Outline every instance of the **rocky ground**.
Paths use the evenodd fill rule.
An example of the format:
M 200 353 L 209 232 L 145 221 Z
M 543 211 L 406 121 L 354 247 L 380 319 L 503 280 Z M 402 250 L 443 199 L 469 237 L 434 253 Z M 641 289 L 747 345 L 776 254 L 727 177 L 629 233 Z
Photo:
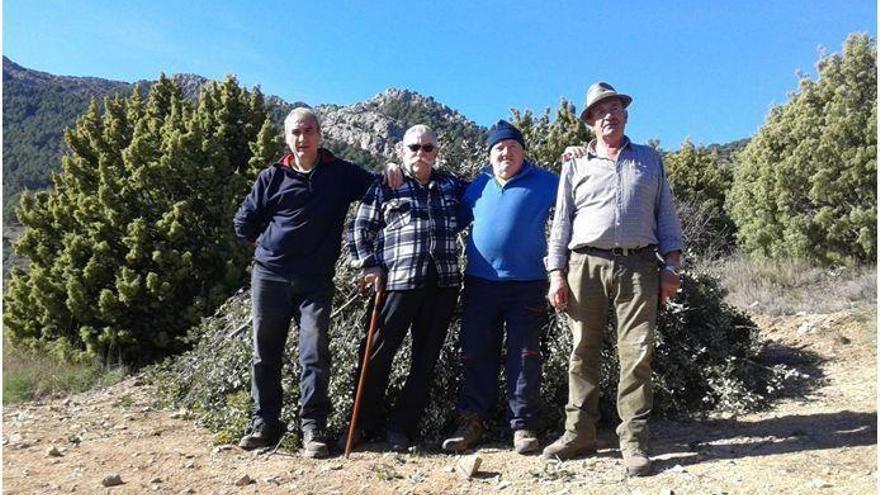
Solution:
M 559 463 L 546 463 L 536 456 L 518 456 L 506 445 L 486 445 L 475 453 L 483 460 L 476 474 L 468 479 L 456 468 L 464 459 L 427 450 L 405 455 L 384 454 L 380 443 L 355 452 L 349 459 L 307 460 L 290 453 L 254 454 L 226 445 L 213 445 L 213 435 L 189 421 L 185 411 L 165 411 L 154 406 L 154 390 L 134 377 L 112 387 L 78 395 L 8 407 L 3 412 L 3 492 L 8 494 L 101 493 L 288 493 L 311 494 L 429 493 L 565 494 L 594 493 L 604 494 L 771 493 L 865 494 L 877 491 L 877 448 L 876 330 L 873 322 L 865 324 L 848 312 L 756 319 L 774 346 L 775 358 L 798 365 L 817 385 L 806 392 L 777 402 L 771 409 L 754 414 L 697 421 L 657 421 L 653 423 L 655 475 L 633 480 L 625 476 L 611 431 L 603 432 L 604 444 L 596 456 Z

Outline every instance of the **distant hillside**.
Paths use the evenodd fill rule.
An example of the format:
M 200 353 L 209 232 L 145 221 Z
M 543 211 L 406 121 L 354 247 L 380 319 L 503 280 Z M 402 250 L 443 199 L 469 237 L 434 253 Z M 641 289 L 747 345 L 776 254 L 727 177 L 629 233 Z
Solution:
M 3 160 L 4 176 L 3 189 L 6 212 L 13 203 L 17 203 L 17 193 L 23 189 L 39 189 L 49 186 L 49 172 L 59 169 L 61 155 L 64 149 L 63 130 L 74 124 L 76 118 L 86 110 L 92 97 L 131 92 L 132 84 L 95 78 L 64 77 L 26 69 L 3 57 Z
M 3 153 L 4 161 L 4 223 L 14 220 L 11 214 L 18 201 L 18 194 L 25 189 L 42 189 L 50 186 L 50 173 L 58 170 L 65 147 L 63 134 L 87 108 L 93 97 L 100 103 L 104 97 L 118 95 L 127 96 L 138 84 L 145 93 L 153 81 L 124 82 L 88 77 L 58 76 L 25 68 L 3 57 L 4 107 L 3 123 L 4 133 Z M 431 98 L 408 90 L 390 89 L 369 100 L 350 106 L 318 105 L 314 108 L 321 118 L 325 137 L 324 145 L 338 155 L 374 169 L 394 157 L 394 146 L 401 138 L 406 128 L 417 123 L 429 124 L 442 136 L 445 160 L 460 160 L 467 156 L 465 150 L 478 146 L 484 137 L 485 130 L 457 112 Z M 186 98 L 197 99 L 202 86 L 212 81 L 192 73 L 171 76 L 182 86 Z M 280 128 L 284 117 L 293 107 L 306 105 L 302 102 L 288 102 L 274 95 L 266 95 L 266 102 L 273 107 L 271 115 Z

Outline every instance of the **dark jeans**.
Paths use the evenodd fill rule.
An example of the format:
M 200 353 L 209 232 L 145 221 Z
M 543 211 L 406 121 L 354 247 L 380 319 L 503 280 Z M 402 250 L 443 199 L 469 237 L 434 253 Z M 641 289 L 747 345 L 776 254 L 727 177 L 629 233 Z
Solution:
M 540 408 L 541 358 L 539 343 L 540 336 L 548 317 L 546 298 L 547 281 L 494 281 L 468 276 L 464 283 L 461 341 L 462 389 L 458 404 L 459 411 L 472 412 L 483 418 L 488 418 L 497 396 L 497 379 L 501 361 L 502 340 L 507 331 L 505 372 L 507 381 L 508 419 L 513 430 L 535 428 Z
M 359 426 L 370 434 L 381 430 L 385 405 L 385 395 L 393 360 L 408 330 L 412 333 L 412 348 L 409 374 L 389 418 L 387 430 L 412 436 L 417 430 L 417 425 L 426 404 L 435 366 L 446 336 L 459 291 L 459 287 L 441 288 L 437 286 L 437 273 L 432 269 L 425 287 L 412 290 L 390 291 L 386 293 L 373 341 L 362 397 Z M 362 363 L 366 342 L 366 334 L 360 346 L 360 363 Z M 372 314 L 372 302 L 368 314 Z
M 255 405 L 254 424 L 266 423 L 273 425 L 278 424 L 282 405 L 282 392 L 281 381 L 282 359 L 292 318 L 299 328 L 298 354 L 301 368 L 300 385 L 301 397 L 300 401 L 302 429 L 324 428 L 331 408 L 328 392 L 331 359 L 328 338 L 329 319 L 334 289 L 331 277 L 322 276 L 301 276 L 287 277 L 274 273 L 256 262 L 252 271 L 253 339 L 254 348 L 251 392 Z

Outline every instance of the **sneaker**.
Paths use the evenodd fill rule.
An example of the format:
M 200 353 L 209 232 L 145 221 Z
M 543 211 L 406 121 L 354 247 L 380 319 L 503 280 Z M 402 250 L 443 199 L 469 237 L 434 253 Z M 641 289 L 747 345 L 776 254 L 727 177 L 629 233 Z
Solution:
M 562 436 L 543 450 L 542 456 L 549 459 L 554 459 L 567 460 L 580 455 L 590 454 L 595 452 L 595 442 L 591 439 L 566 431 Z
M 303 457 L 310 458 L 325 458 L 329 456 L 329 452 L 325 432 L 319 428 L 312 428 L 303 431 Z
M 273 448 L 280 442 L 286 429 L 283 423 L 276 423 L 272 425 L 262 422 L 252 427 L 250 432 L 241 438 L 238 446 L 245 450 L 252 450 L 260 448 Z
M 388 431 L 386 435 L 386 442 L 390 450 L 397 453 L 407 452 L 410 446 L 410 442 L 408 436 L 402 433 L 392 431 Z
M 645 476 L 651 474 L 652 465 L 651 460 L 644 450 L 640 449 L 622 449 L 623 463 L 629 476 Z
M 520 454 L 524 454 L 536 451 L 539 446 L 539 440 L 537 435 L 534 431 L 526 429 L 519 429 L 514 431 L 513 444 L 515 452 Z
M 455 433 L 444 441 L 442 445 L 443 450 L 453 452 L 462 452 L 469 449 L 479 442 L 484 431 L 484 427 L 482 421 L 476 413 L 462 413 L 459 417 L 459 425 Z

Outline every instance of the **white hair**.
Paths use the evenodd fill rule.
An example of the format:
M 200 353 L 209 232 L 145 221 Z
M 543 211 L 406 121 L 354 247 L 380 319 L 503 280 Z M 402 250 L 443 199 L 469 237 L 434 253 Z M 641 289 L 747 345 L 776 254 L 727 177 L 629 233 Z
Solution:
M 402 142 L 406 141 L 406 137 L 412 134 L 420 135 L 423 134 L 427 135 L 430 139 L 432 144 L 436 146 L 438 145 L 437 138 L 433 130 L 429 127 L 421 124 L 417 124 L 409 128 L 404 134 Z
M 302 120 L 305 118 L 310 118 L 314 121 L 318 134 L 321 134 L 321 127 L 317 116 L 313 110 L 307 107 L 297 107 L 290 111 L 284 121 L 284 128 L 285 136 L 289 135 L 291 129 L 294 124 L 294 122 Z

